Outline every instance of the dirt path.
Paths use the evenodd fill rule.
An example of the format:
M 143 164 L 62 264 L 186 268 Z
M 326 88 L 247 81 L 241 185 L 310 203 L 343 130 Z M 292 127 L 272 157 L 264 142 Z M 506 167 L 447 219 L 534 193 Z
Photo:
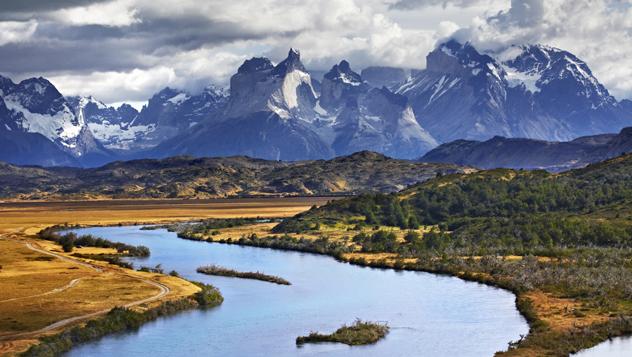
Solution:
M 41 329 L 34 331 L 2 336 L 0 337 L 0 341 L 12 340 L 16 339 L 29 338 L 66 326 L 73 323 L 92 318 L 109 312 L 111 308 L 87 314 L 66 319 L 56 322 Z M 170 292 L 170 288 L 163 284 L 145 279 L 138 279 L 141 281 L 154 286 L 160 289 L 159 293 L 151 297 L 126 304 L 124 307 L 129 308 L 158 300 L 165 296 Z
M 45 296 L 57 293 L 62 292 L 73 287 L 78 284 L 81 279 L 82 278 L 78 278 L 72 280 L 66 285 L 62 287 L 56 288 L 47 292 L 46 292 L 39 294 L 29 296 L 19 297 L 9 299 L 0 301 L 0 303 L 10 302 L 20 300 L 32 298 Z
M 8 335 L 0 336 L 0 341 L 8 341 L 29 338 L 33 338 L 41 334 L 46 333 L 77 322 L 85 320 L 105 314 L 109 312 L 111 308 L 79 316 L 69 318 L 56 322 L 38 330 Z M 158 288 L 161 291 L 157 294 L 147 298 L 129 303 L 123 306 L 129 308 L 158 300 L 169 294 L 171 290 L 168 286 L 158 282 L 146 279 L 130 276 L 140 281 Z M 36 247 L 29 242 L 25 242 L 26 247 L 37 252 L 48 255 L 76 264 L 93 269 L 98 272 L 103 272 L 103 269 L 94 265 L 77 260 Z M 61 289 L 65 290 L 77 284 L 80 279 L 74 279 L 64 288 L 59 288 L 46 293 L 33 296 L 34 297 L 54 293 L 60 291 L 54 291 Z M 18 300 L 23 298 L 14 298 Z
M 25 244 L 27 248 L 40 253 L 55 257 L 59 259 L 92 269 L 98 272 L 102 272 L 104 270 L 97 266 L 74 259 L 58 254 L 39 248 L 35 247 L 32 243 L 26 242 Z

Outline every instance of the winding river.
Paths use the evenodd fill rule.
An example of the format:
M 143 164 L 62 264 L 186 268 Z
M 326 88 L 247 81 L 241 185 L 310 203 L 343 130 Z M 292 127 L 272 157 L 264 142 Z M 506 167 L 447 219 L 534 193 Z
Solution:
M 339 262 L 330 257 L 304 253 L 184 240 L 165 230 L 142 231 L 137 227 L 102 227 L 76 230 L 80 234 L 93 234 L 114 241 L 149 246 L 152 257 L 132 260 L 136 267 L 162 265 L 165 271 L 177 270 L 184 278 L 213 284 L 220 289 L 226 300 L 219 308 L 186 312 L 149 323 L 136 332 L 110 336 L 96 342 L 76 347 L 67 355 L 75 356 L 314 356 L 491 356 L 497 351 L 506 349 L 508 342 L 528 333 L 528 325 L 516 309 L 514 296 L 507 291 L 450 277 L 418 272 L 403 272 L 361 267 Z M 306 345 L 298 349 L 294 339 L 311 331 L 330 332 L 347 323 L 353 322 L 355 318 L 389 322 L 392 330 L 385 339 L 372 346 L 350 347 L 340 344 Z M 285 286 L 251 280 L 208 276 L 196 273 L 196 267 L 215 264 L 243 271 L 260 271 L 288 279 L 293 285 Z

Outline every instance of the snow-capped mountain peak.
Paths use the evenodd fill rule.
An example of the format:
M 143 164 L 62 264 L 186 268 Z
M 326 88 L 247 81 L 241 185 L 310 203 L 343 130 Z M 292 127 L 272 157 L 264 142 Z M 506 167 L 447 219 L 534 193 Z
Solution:
M 300 51 L 295 49 L 291 48 L 288 53 L 287 57 L 275 67 L 273 73 L 280 76 L 283 76 L 296 70 L 307 73 L 305 68 L 300 59 Z
M 606 104 L 615 104 L 616 100 L 609 94 L 607 90 L 595 77 L 586 63 L 571 53 L 557 48 L 541 45 L 524 45 L 522 46 L 513 46 L 506 52 L 515 51 L 513 58 L 504 58 L 504 64 L 506 68 L 519 76 L 527 76 L 536 88 L 534 93 L 547 86 L 553 86 L 557 89 L 573 90 L 573 94 L 585 98 L 590 107 L 596 107 Z
M 360 86 L 363 82 L 361 76 L 357 73 L 351 70 L 349 62 L 343 59 L 339 64 L 333 66 L 331 70 L 324 75 L 324 79 L 325 78 L 332 81 L 338 81 L 354 86 Z
M 454 40 L 449 41 L 441 44 L 427 56 L 427 71 L 459 76 L 466 77 L 490 75 L 499 80 L 504 79 L 504 72 L 501 66 L 489 55 L 479 53 L 470 43 L 466 43 L 462 44 Z
M 420 72 L 397 89 L 398 93 L 406 95 L 410 100 L 418 118 L 424 118 L 428 130 L 442 141 L 465 139 L 485 140 L 497 135 L 508 137 L 523 137 L 548 140 L 569 140 L 579 136 L 615 131 L 632 123 L 632 115 L 621 110 L 615 100 L 593 75 L 586 63 L 567 51 L 543 45 L 510 46 L 498 52 L 481 53 L 469 43 L 461 44 L 453 39 L 440 45 L 427 56 L 427 69 Z
M 85 122 L 77 116 L 57 89 L 46 79 L 40 77 L 27 79 L 15 84 L 9 80 L 3 81 L 2 93 L 4 102 L 7 108 L 16 113 L 20 113 L 20 117 L 16 123 L 16 128 L 24 132 L 41 134 L 50 140 L 57 143 L 76 156 L 82 155 L 80 144 L 83 129 Z
M 360 75 L 352 70 L 348 61 L 344 60 L 333 66 L 323 77 L 321 85 L 321 96 L 319 102 L 320 106 L 332 114 L 334 114 L 344 106 L 347 101 L 355 101 L 359 95 L 368 91 L 369 87 L 362 79 Z

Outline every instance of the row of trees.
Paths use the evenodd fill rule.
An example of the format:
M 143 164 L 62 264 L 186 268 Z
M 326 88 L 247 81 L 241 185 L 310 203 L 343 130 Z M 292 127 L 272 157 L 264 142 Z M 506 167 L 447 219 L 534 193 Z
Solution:
M 60 235 L 54 228 L 48 228 L 43 230 L 39 234 L 40 238 L 53 241 L 60 245 L 65 252 L 72 252 L 75 247 L 87 247 L 110 248 L 116 249 L 118 253 L 136 257 L 146 257 L 150 256 L 150 251 L 148 247 L 144 246 L 134 246 L 119 242 L 114 242 L 98 237 L 91 235 L 84 235 L 78 236 L 75 232 L 70 232 Z

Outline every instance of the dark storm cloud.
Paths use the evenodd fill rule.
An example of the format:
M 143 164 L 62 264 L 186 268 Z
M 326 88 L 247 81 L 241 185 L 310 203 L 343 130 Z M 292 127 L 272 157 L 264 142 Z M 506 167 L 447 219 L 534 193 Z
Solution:
M 157 18 L 143 17 L 142 21 L 129 26 L 117 27 L 98 25 L 86 25 L 80 26 L 64 24 L 47 20 L 39 24 L 36 32 L 31 41 L 19 43 L 10 43 L 0 47 L 0 71 L 5 73 L 74 71 L 78 73 L 97 71 L 123 71 L 131 69 L 148 67 L 146 56 L 162 57 L 193 50 L 206 46 L 214 46 L 242 40 L 261 40 L 269 35 L 245 30 L 235 23 L 214 21 L 204 17 L 194 15 L 186 17 Z M 296 33 L 282 33 L 281 36 L 292 36 Z
M 11 73 L 42 73 L 62 71 L 72 71 L 78 73 L 82 72 L 127 70 L 131 68 L 143 66 L 138 57 L 138 48 L 144 46 L 142 42 L 113 40 L 97 42 L 84 41 L 80 42 L 72 41 L 55 41 L 20 43 L 12 43 L 0 47 L 0 72 Z
M 38 26 L 38 28 L 35 35 L 48 40 L 71 41 L 92 41 L 116 39 L 122 39 L 127 35 L 127 31 L 123 28 L 99 25 L 65 26 L 54 23 L 43 23 Z
M 216 23 L 200 19 L 159 19 L 146 21 L 127 27 L 112 27 L 97 25 L 75 26 L 65 26 L 53 23 L 40 24 L 33 40 L 21 43 L 10 43 L 0 47 L 0 72 L 8 73 L 73 71 L 77 72 L 108 71 L 124 71 L 133 68 L 142 68 L 147 66 L 141 59 L 142 55 L 163 56 L 199 48 L 205 45 L 219 44 L 244 39 L 257 39 L 263 36 L 240 31 L 230 24 Z
M 64 8 L 89 5 L 95 3 L 109 1 L 107 0 L 4 0 L 0 2 L 0 13 L 18 13 L 23 12 L 32 13 L 42 11 L 58 10 Z
M 200 16 L 190 16 L 192 17 L 156 18 L 144 18 L 141 23 L 135 24 L 126 29 L 126 35 L 145 39 L 153 51 L 168 48 L 173 48 L 183 50 L 192 50 L 207 45 L 217 45 L 225 43 L 229 43 L 240 40 L 256 40 L 264 38 L 269 34 L 256 33 L 246 30 L 237 24 L 233 23 L 216 21 Z

